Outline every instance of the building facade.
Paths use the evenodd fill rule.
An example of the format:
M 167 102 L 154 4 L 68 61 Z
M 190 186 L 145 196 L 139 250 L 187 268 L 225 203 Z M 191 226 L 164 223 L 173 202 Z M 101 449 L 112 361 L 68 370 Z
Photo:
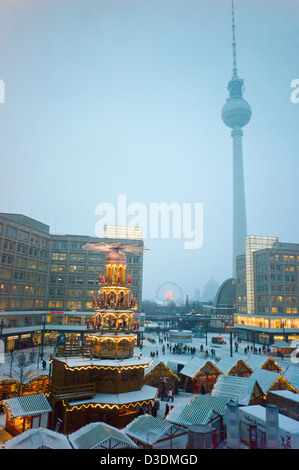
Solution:
M 92 243 L 107 242 L 112 243 L 120 240 L 117 238 L 102 238 L 73 235 L 60 235 L 50 234 L 50 226 L 25 216 L 17 214 L 6 214 L 0 213 L 0 311 L 34 311 L 38 310 L 69 311 L 93 311 L 93 297 L 97 295 L 98 289 L 99 275 L 104 274 L 104 254 L 88 252 L 82 249 L 85 244 Z M 143 254 L 127 256 L 128 264 L 127 273 L 132 276 L 132 292 L 136 300 L 136 311 L 141 311 L 142 293 L 142 278 Z M 122 243 L 134 243 L 143 247 L 143 242 L 138 231 L 138 239 L 124 239 Z
M 270 237 L 247 236 L 246 241 L 246 254 L 237 257 L 237 282 L 236 289 L 237 295 L 237 312 L 234 319 L 234 325 L 240 337 L 246 340 L 268 345 L 281 340 L 290 341 L 299 339 L 299 304 L 298 300 L 299 288 L 299 244 L 279 242 L 278 238 Z

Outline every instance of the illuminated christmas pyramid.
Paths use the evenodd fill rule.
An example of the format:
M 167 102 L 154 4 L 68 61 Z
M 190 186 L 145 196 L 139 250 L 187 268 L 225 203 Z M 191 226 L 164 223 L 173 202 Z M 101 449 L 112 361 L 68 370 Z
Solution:
M 137 417 L 142 408 L 154 404 L 158 392 L 156 388 L 144 384 L 144 369 L 148 367 L 152 361 L 149 357 L 134 354 L 136 335 L 139 327 L 138 320 L 133 320 L 133 315 L 136 308 L 135 301 L 130 289 L 132 282 L 131 276 L 126 276 L 127 259 L 124 251 L 137 253 L 145 249 L 141 246 L 102 243 L 93 245 L 85 245 L 85 249 L 107 252 L 105 262 L 106 272 L 105 276 L 100 275 L 99 282 L 99 295 L 94 298 L 94 318 L 90 325 L 88 323 L 84 347 L 89 349 L 88 353 L 63 358 L 57 357 L 52 360 L 51 386 L 49 396 L 49 400 L 52 405 L 51 428 L 55 429 L 60 422 L 60 431 L 67 434 L 91 422 L 103 421 L 116 427 L 122 428 Z

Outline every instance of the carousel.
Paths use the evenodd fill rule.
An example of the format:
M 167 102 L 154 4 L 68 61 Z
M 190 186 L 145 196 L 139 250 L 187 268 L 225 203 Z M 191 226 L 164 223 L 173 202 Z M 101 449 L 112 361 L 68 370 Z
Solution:
M 54 358 L 52 364 L 51 390 L 50 397 L 53 409 L 52 418 L 52 429 L 60 422 L 60 430 L 65 433 L 71 432 L 91 422 L 102 421 L 119 428 L 123 427 L 136 417 L 143 407 L 154 405 L 158 390 L 144 383 L 144 370 L 149 367 L 153 359 L 140 355 L 134 355 L 134 347 L 139 326 L 138 321 L 134 321 L 133 316 L 136 307 L 136 300 L 131 293 L 132 277 L 126 275 L 127 260 L 125 252 L 138 253 L 146 249 L 138 245 L 112 244 L 99 243 L 85 245 L 84 249 L 106 252 L 105 266 L 106 270 L 106 276 L 99 275 L 99 293 L 94 299 L 94 315 L 92 323 L 87 325 L 87 331 L 84 344 L 84 355 L 80 356 L 60 357 Z

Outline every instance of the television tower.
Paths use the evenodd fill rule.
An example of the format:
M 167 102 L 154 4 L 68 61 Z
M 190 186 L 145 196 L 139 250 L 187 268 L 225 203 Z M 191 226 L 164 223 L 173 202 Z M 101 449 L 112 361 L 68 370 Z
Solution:
M 232 30 L 233 72 L 232 78 L 228 84 L 229 97 L 222 110 L 222 119 L 225 125 L 232 129 L 231 135 L 233 140 L 233 277 L 236 278 L 236 255 L 245 254 L 245 238 L 247 234 L 245 195 L 244 181 L 243 162 L 242 140 L 243 132 L 242 128 L 250 121 L 252 114 L 251 108 L 248 102 L 243 98 L 244 88 L 244 80 L 239 78 L 237 67 L 235 25 L 234 4 L 234 0 L 232 0 Z

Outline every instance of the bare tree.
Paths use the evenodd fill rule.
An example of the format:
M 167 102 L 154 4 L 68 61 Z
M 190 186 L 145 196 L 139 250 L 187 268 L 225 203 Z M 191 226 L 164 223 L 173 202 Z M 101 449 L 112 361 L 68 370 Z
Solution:
M 20 387 L 19 392 L 19 396 L 22 396 L 22 392 L 24 381 L 30 376 L 32 372 L 31 359 L 26 357 L 25 353 L 23 351 L 22 353 L 17 355 L 16 358 L 16 364 L 14 368 L 13 367 L 14 377 L 19 381 Z

